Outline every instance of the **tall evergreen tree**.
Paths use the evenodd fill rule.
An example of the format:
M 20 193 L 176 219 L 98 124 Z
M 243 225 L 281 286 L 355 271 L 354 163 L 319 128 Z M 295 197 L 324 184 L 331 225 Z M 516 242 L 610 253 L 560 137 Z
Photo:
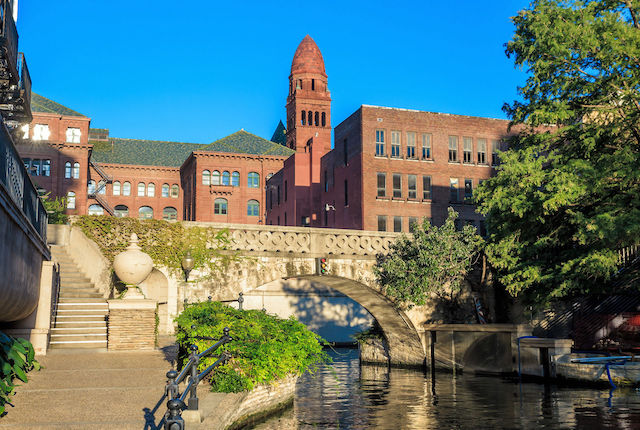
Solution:
M 508 150 L 501 154 L 501 165 L 497 175 L 479 187 L 476 197 L 481 212 L 487 216 L 490 233 L 487 255 L 510 292 L 536 303 L 544 303 L 555 298 L 602 291 L 604 285 L 618 270 L 618 249 L 640 241 L 640 5 L 638 0 L 534 0 L 528 9 L 521 11 L 514 19 L 515 35 L 506 46 L 506 54 L 515 60 L 515 64 L 528 70 L 526 85 L 519 88 L 520 99 L 504 107 L 518 131 Z

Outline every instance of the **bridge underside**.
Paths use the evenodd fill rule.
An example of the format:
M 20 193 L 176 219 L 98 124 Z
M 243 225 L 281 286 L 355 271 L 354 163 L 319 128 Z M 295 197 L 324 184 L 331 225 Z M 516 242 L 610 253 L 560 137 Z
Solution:
M 303 275 L 295 278 L 308 280 L 326 285 L 349 297 L 364 307 L 377 321 L 381 327 L 388 342 L 391 364 L 418 366 L 423 366 L 425 361 L 425 351 L 417 331 L 407 316 L 401 311 L 395 308 L 392 302 L 376 291 L 359 282 L 345 278 L 330 276 Z

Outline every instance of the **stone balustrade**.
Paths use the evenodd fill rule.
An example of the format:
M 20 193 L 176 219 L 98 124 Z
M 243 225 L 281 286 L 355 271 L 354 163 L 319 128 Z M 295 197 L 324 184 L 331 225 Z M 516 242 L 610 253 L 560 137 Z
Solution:
M 351 230 L 261 225 L 226 224 L 187 222 L 186 225 L 229 229 L 231 241 L 230 250 L 313 254 L 318 255 L 341 255 L 374 256 L 380 253 L 388 253 L 390 244 L 401 234 L 397 233 Z

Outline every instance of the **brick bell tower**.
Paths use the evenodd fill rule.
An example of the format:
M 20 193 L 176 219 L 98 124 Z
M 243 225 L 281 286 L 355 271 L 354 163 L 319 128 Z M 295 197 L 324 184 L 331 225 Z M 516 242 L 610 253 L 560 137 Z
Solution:
M 312 142 L 315 155 L 320 157 L 330 151 L 331 147 L 331 99 L 327 84 L 327 77 L 323 57 L 318 47 L 312 38 L 307 34 L 298 47 L 293 58 L 289 80 L 289 91 L 286 104 L 287 116 L 287 146 L 297 152 L 307 152 L 311 149 L 307 146 Z

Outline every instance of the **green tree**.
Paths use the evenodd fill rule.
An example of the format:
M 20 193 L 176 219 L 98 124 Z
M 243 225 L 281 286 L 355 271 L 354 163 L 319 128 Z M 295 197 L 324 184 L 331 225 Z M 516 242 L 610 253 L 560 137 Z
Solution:
M 513 38 L 506 46 L 506 54 L 515 60 L 515 64 L 528 70 L 527 83 L 518 90 L 522 99 L 504 107 L 518 131 L 508 150 L 501 154 L 501 165 L 497 175 L 480 186 L 476 194 L 479 210 L 487 216 L 490 236 L 486 250 L 490 263 L 498 270 L 500 280 L 512 294 L 532 303 L 544 304 L 551 299 L 599 291 L 618 269 L 617 249 L 638 242 L 640 231 L 640 26 L 638 22 L 638 2 L 634 0 L 618 1 L 536 0 L 513 19 L 516 30 Z
M 457 306 L 463 280 L 470 271 L 482 240 L 477 234 L 474 227 L 467 225 L 460 230 L 456 230 L 455 221 L 459 215 L 450 207 L 447 219 L 441 227 L 432 226 L 428 219 L 424 219 L 422 223 L 415 226 L 412 237 L 403 235 L 390 246 L 390 252 L 386 255 L 379 255 L 374 272 L 386 295 L 396 300 L 398 306 L 407 307 L 424 304 L 432 294 L 453 307 Z
M 40 196 L 41 200 L 48 215 L 48 224 L 65 224 L 68 220 L 68 216 L 64 213 L 66 209 L 66 199 L 62 197 L 51 199 L 49 191 L 45 194 Z

